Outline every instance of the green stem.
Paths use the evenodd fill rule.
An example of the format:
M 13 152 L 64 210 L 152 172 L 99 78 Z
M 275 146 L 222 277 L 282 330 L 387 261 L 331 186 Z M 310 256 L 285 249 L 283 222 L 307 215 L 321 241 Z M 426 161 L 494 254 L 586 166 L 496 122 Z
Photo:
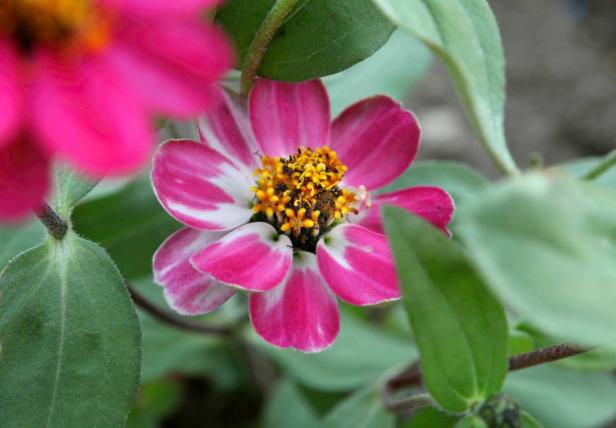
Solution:
M 298 0 L 277 0 L 256 33 L 247 53 L 244 62 L 241 75 L 241 95 L 247 96 L 255 81 L 257 72 L 268 47 L 276 33 L 292 9 L 296 4 Z
M 607 171 L 612 167 L 616 165 L 616 150 L 614 150 L 607 154 L 602 161 L 582 177 L 585 180 L 593 180 L 597 178 Z

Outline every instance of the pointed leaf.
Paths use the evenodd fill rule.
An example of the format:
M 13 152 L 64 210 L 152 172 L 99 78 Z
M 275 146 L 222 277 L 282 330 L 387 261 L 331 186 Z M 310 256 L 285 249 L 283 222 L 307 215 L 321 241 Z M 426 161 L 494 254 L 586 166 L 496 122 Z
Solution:
M 289 81 L 302 81 L 339 72 L 370 56 L 385 43 L 395 29 L 369 0 L 340 1 L 322 0 L 301 0 L 291 12 L 269 46 L 259 70 L 259 74 L 270 79 Z M 258 30 L 276 0 L 227 0 L 215 18 L 224 28 L 231 37 L 238 53 L 240 67 L 257 30 Z
M 52 206 L 62 219 L 68 220 L 73 209 L 81 199 L 85 197 L 96 185 L 97 181 L 84 177 L 65 164 L 57 164 L 54 168 L 54 181 L 53 197 L 51 203 Z
M 420 352 L 422 371 L 429 392 L 442 407 L 452 412 L 461 412 L 469 408 L 472 404 L 500 391 L 507 371 L 508 332 L 504 309 L 488 290 L 460 247 L 426 222 L 398 208 L 385 207 L 385 225 L 396 261 L 397 270 L 402 289 L 403 299 Z
M 498 25 L 487 1 L 483 0 L 372 0 L 390 20 L 401 28 L 422 41 L 436 53 L 444 62 L 456 86 L 469 115 L 471 121 L 476 128 L 484 145 L 504 171 L 513 171 L 517 169 L 507 147 L 504 132 L 505 73 L 503 50 Z
M 356 392 L 338 404 L 324 419 L 322 423 L 322 428 L 353 428 L 357 427 L 370 428 L 395 428 L 396 418 L 384 409 L 379 393 L 375 390 L 374 386 L 369 386 Z

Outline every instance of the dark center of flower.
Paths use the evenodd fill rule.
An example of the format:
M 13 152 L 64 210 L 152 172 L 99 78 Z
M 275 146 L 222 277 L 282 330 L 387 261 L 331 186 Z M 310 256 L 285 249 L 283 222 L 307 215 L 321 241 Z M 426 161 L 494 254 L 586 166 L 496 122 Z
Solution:
M 91 0 L 0 0 L 0 37 L 8 37 L 14 40 L 22 53 L 28 53 L 38 46 L 43 46 L 55 48 L 84 48 L 90 50 L 97 50 L 106 45 L 109 39 L 109 21 L 99 8 L 95 6 Z
M 253 221 L 265 221 L 271 224 L 280 232 L 289 235 L 295 248 L 314 252 L 319 238 L 341 219 L 351 213 L 357 214 L 358 199 L 356 193 L 338 186 L 348 168 L 338 159 L 336 152 L 325 146 L 314 150 L 302 147 L 297 153 L 286 158 L 262 156 L 262 167 L 255 170 L 256 184 L 252 189 L 255 193 L 255 201 L 252 208 L 255 214 Z

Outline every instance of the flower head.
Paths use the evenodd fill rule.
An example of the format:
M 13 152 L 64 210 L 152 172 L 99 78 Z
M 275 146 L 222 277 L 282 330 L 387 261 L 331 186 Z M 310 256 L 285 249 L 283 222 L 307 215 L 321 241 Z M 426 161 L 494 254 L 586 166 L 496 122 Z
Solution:
M 339 316 L 336 297 L 355 305 L 372 305 L 400 298 L 393 260 L 381 224 L 379 208 L 382 204 L 394 204 L 423 217 L 445 232 L 454 210 L 453 201 L 443 189 L 429 186 L 413 187 L 392 193 L 374 194 L 375 190 L 390 183 L 410 165 L 418 149 L 420 131 L 414 116 L 390 98 L 379 96 L 360 101 L 346 110 L 331 124 L 329 117 L 329 101 L 320 80 L 292 84 L 259 79 L 251 92 L 247 111 L 229 94 L 223 95 L 226 101 L 199 122 L 201 141 L 173 140 L 164 144 L 155 157 L 152 179 L 156 194 L 167 211 L 187 227 L 174 234 L 163 244 L 154 257 L 155 281 L 164 287 L 166 298 L 173 308 L 184 314 L 200 314 L 213 310 L 233 295 L 237 289 L 250 292 L 250 316 L 256 331 L 267 342 L 280 347 L 290 347 L 307 352 L 319 351 L 332 344 L 339 330 Z
M 179 0 L 171 2 L 164 0 L 3 0 L 0 4 L 0 161 L 5 168 L 0 172 L 0 219 L 18 219 L 40 204 L 49 186 L 49 163 L 55 157 L 70 162 L 79 170 L 93 177 L 130 172 L 142 165 L 149 156 L 155 138 L 149 118 L 160 114 L 187 118 L 200 112 L 216 99 L 212 85 L 231 64 L 231 52 L 225 39 L 216 29 L 204 23 L 198 13 L 204 7 L 215 4 L 216 0 Z

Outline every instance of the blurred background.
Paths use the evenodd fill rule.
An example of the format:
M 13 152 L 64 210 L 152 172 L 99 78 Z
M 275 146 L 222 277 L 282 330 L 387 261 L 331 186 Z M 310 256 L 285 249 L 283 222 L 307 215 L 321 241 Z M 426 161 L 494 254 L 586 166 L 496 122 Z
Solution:
M 542 156 L 546 165 L 562 162 L 573 158 L 592 155 L 603 155 L 616 146 L 616 2 L 612 0 L 490 0 L 491 5 L 500 25 L 505 50 L 507 79 L 506 128 L 509 146 L 516 160 L 524 167 L 529 166 L 529 155 L 536 153 Z M 408 104 L 418 113 L 424 130 L 424 144 L 420 155 L 426 158 L 455 158 L 475 166 L 493 176 L 496 171 L 468 126 L 444 67 L 435 60 L 424 77 L 407 98 Z

